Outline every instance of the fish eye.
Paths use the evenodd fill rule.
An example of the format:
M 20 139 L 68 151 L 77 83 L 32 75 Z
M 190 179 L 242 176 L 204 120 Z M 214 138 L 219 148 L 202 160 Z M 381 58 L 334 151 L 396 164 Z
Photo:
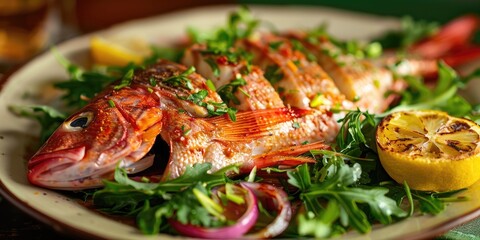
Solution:
M 69 130 L 74 131 L 81 130 L 87 127 L 89 127 L 88 126 L 93 118 L 93 113 L 91 112 L 83 112 L 74 117 L 67 122 L 65 124 L 66 129 Z

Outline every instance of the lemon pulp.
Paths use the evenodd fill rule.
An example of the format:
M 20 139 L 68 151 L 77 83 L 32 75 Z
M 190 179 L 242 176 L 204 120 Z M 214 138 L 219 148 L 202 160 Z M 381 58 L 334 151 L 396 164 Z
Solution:
M 96 64 L 114 66 L 123 66 L 129 63 L 133 63 L 138 64 L 142 63 L 143 59 L 150 54 L 150 48 L 146 42 L 141 39 L 135 39 L 107 38 L 95 36 L 90 39 L 90 50 L 93 60 Z
M 429 110 L 423 111 L 398 112 L 385 117 L 379 125 L 376 132 L 377 148 L 381 164 L 390 176 L 399 183 L 406 181 L 412 189 L 431 191 L 447 191 L 460 189 L 470 186 L 480 179 L 480 126 L 474 122 L 466 119 L 453 117 L 444 112 Z

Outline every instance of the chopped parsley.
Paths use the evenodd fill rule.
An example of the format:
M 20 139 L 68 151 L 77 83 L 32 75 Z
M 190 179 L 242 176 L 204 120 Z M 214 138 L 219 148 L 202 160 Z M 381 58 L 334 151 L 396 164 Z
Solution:
M 207 90 L 202 89 L 195 93 L 188 95 L 190 96 L 184 97 L 178 96 L 179 99 L 190 101 L 197 105 L 205 108 L 210 116 L 220 116 L 224 114 L 227 114 L 232 121 L 236 121 L 236 114 L 237 110 L 229 107 L 223 102 L 220 103 L 211 101 L 205 102 L 204 100 L 208 94 Z
M 182 125 L 181 128 L 183 137 L 184 136 L 186 136 L 190 134 L 192 130 L 193 129 L 187 129 L 185 125 Z
M 153 87 L 157 86 L 157 82 L 155 78 L 154 77 L 150 77 L 149 80 L 150 85 Z
M 112 108 L 116 107 L 115 106 L 115 102 L 113 100 L 109 99 L 108 102 L 109 106 Z
M 291 39 L 290 41 L 292 45 L 294 51 L 295 50 L 301 52 L 305 55 L 308 61 L 312 62 L 316 62 L 317 60 L 316 56 L 310 51 L 306 49 L 302 42 L 299 41 L 295 39 Z
M 283 43 L 283 41 L 273 41 L 275 42 L 270 42 L 268 45 L 270 50 L 275 51 L 279 50 L 280 47 Z
M 246 7 L 242 7 L 239 11 L 234 12 L 230 15 L 225 27 L 217 29 L 215 33 L 208 36 L 203 35 L 198 31 L 191 29 L 189 30 L 190 38 L 196 43 L 201 43 L 206 44 L 206 49 L 201 52 L 206 55 L 213 55 L 226 57 L 226 60 L 231 63 L 238 63 L 242 60 L 246 61 L 247 71 L 250 71 L 252 55 L 243 49 L 234 45 L 238 40 L 248 38 L 258 26 L 259 21 L 252 16 L 250 11 Z M 216 70 L 218 67 L 218 63 L 207 58 L 207 62 L 213 69 L 215 75 L 218 76 L 219 72 Z
M 216 60 L 213 58 L 206 58 L 205 60 L 207 63 L 211 68 L 213 72 L 214 76 L 218 77 L 220 74 L 220 70 Z
M 213 80 L 207 79 L 206 82 L 207 87 L 211 90 L 213 91 L 217 91 L 215 85 L 212 81 Z
M 267 66 L 264 73 L 264 77 L 273 85 L 277 83 L 284 78 L 284 75 L 281 69 L 276 65 L 271 65 Z
M 122 88 L 126 87 L 130 85 L 132 81 L 134 72 L 134 69 L 129 69 L 122 78 L 120 83 L 119 84 L 114 86 L 114 89 L 117 90 L 121 89 Z
M 234 95 L 237 90 L 238 90 L 240 86 L 244 86 L 247 84 L 245 80 L 241 77 L 237 77 L 236 79 L 225 85 L 224 85 L 217 89 L 217 93 L 221 96 L 222 100 L 227 103 L 231 101 L 236 105 L 240 104 L 238 98 Z
M 188 69 L 181 73 L 177 75 L 172 76 L 165 79 L 163 79 L 163 82 L 173 87 L 182 87 L 189 90 L 193 90 L 193 86 L 188 76 L 195 72 L 195 67 L 192 66 L 188 68 Z

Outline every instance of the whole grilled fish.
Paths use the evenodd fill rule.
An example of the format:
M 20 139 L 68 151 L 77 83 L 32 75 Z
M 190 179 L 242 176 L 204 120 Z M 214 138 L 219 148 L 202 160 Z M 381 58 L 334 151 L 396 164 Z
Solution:
M 224 116 L 208 117 L 213 114 L 225 112 L 226 106 L 216 92 L 209 89 L 204 78 L 182 65 L 166 61 L 160 61 L 151 67 L 135 72 L 129 81 L 112 84 L 96 97 L 86 106 L 68 118 L 53 134 L 28 162 L 28 179 L 33 184 L 49 188 L 75 190 L 102 186 L 101 179 L 110 179 L 117 165 L 123 166 L 131 172 L 138 172 L 151 166 L 151 158 L 143 158 L 153 145 L 156 137 L 161 135 L 171 148 L 170 159 L 164 174 L 166 178 L 179 176 L 190 163 L 211 162 L 214 170 L 235 163 L 242 165 L 242 169 L 247 170 L 255 166 L 263 167 L 280 164 L 292 165 L 311 161 L 311 159 L 296 156 L 311 149 L 328 147 L 323 142 L 332 142 L 338 130 L 338 125 L 328 111 L 306 110 L 291 108 L 277 108 L 237 113 L 237 120 L 233 122 Z M 312 144 L 303 145 L 306 141 Z

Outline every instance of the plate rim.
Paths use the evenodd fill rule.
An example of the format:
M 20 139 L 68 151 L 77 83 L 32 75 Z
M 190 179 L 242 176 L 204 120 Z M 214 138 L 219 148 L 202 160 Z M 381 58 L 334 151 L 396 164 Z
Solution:
M 88 239 L 108 239 L 97 234 L 80 229 L 66 223 L 64 223 L 60 220 L 48 215 L 33 207 L 26 202 L 20 199 L 13 193 L 9 190 L 0 177 L 0 194 L 3 198 L 26 214 L 34 218 L 47 226 L 56 232 L 64 236 L 73 236 Z M 396 238 L 399 239 L 424 239 L 433 238 L 445 233 L 458 226 L 469 222 L 480 217 L 480 207 L 458 216 L 425 229 L 421 230 L 417 233 L 412 233 Z M 62 48 L 67 46 L 76 42 L 84 42 L 86 38 L 95 34 L 105 33 L 113 29 L 129 25 L 136 22 L 161 16 L 167 16 L 197 9 L 207 9 L 213 7 L 223 7 L 230 8 L 240 6 L 237 4 L 220 4 L 216 5 L 188 8 L 148 18 L 138 19 L 117 24 L 110 27 L 86 34 L 81 35 L 57 44 L 57 48 Z M 46 49 L 45 51 L 5 72 L 0 78 L 0 95 L 6 85 L 13 76 L 27 66 L 50 54 Z M 296 7 L 303 7 L 323 9 L 333 9 L 327 6 L 314 6 L 292 5 Z M 272 5 L 254 4 L 251 8 L 270 6 Z M 348 10 L 336 9 L 337 11 L 350 12 L 356 14 L 360 13 Z M 277 7 L 285 8 L 289 6 L 279 5 Z M 365 13 L 366 15 L 377 16 L 371 14 Z

